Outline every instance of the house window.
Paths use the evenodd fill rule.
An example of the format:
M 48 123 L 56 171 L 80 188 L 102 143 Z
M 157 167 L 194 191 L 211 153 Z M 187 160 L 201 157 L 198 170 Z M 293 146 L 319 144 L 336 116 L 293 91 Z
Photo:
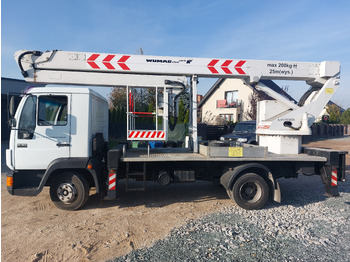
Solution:
M 220 114 L 220 116 L 228 122 L 233 121 L 233 114 Z
M 238 98 L 238 92 L 237 90 L 235 91 L 229 91 L 225 92 L 225 100 L 227 101 L 227 105 L 229 105 L 237 102 Z

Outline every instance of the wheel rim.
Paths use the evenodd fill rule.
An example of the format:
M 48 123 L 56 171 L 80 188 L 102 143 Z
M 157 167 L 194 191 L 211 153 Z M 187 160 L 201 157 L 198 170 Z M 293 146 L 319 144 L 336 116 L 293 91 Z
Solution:
M 158 183 L 161 185 L 169 185 L 171 180 L 170 175 L 166 172 L 161 173 L 158 177 Z
M 66 181 L 68 182 L 61 183 L 58 187 L 57 192 L 58 197 L 62 202 L 67 203 L 73 202 L 76 198 L 77 194 L 76 186 L 70 181 Z
M 249 203 L 254 203 L 256 202 L 261 198 L 262 194 L 262 189 L 260 185 L 256 183 L 252 182 L 246 182 L 248 183 L 244 183 L 240 188 L 240 195 L 243 200 Z

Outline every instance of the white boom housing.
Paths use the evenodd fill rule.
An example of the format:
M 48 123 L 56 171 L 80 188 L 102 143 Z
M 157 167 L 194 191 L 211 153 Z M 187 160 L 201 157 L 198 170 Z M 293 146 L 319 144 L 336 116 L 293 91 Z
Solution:
M 132 86 L 136 81 L 139 86 L 143 81 L 150 82 L 162 75 L 177 77 L 192 77 L 192 124 L 194 147 L 195 153 L 197 149 L 196 126 L 197 118 L 196 89 L 197 77 L 228 78 L 242 78 L 248 83 L 258 83 L 260 79 L 283 80 L 303 80 L 313 87 L 300 105 L 292 103 L 279 94 L 273 92 L 261 84 L 257 84 L 257 88 L 262 89 L 277 101 L 264 101 L 259 104 L 257 133 L 259 137 L 259 144 L 268 147 L 270 152 L 288 154 L 295 154 L 299 153 L 302 136 L 310 134 L 310 127 L 316 118 L 336 91 L 339 85 L 340 63 L 333 61 L 326 61 L 318 63 L 306 62 L 272 61 L 229 59 L 174 57 L 93 53 L 58 51 L 57 50 L 44 52 L 23 50 L 16 53 L 15 57 L 26 81 L 36 83 L 70 84 L 104 86 Z M 161 87 L 165 83 L 160 83 Z

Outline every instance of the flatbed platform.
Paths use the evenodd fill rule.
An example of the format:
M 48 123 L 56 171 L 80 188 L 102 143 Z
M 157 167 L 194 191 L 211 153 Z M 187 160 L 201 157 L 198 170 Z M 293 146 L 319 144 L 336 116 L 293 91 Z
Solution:
M 282 155 L 270 153 L 267 153 L 266 157 L 209 157 L 199 153 L 192 153 L 189 149 L 183 148 L 162 148 L 150 149 L 149 153 L 147 148 L 137 149 L 128 149 L 125 154 L 125 155 L 120 158 L 121 162 L 188 162 L 231 162 L 233 161 L 237 162 L 241 161 L 256 162 L 287 162 L 291 161 L 298 162 L 326 162 L 328 158 L 317 156 L 311 156 L 306 154 L 286 155 Z

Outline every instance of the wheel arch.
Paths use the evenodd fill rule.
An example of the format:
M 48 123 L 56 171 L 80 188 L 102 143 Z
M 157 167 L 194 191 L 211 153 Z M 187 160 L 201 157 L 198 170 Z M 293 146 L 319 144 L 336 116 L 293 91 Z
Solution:
M 224 172 L 220 179 L 220 183 L 223 185 L 226 190 L 232 190 L 234 183 L 243 175 L 247 173 L 253 173 L 257 174 L 263 178 L 267 182 L 269 189 L 269 194 L 272 199 L 277 202 L 281 202 L 281 195 L 279 185 L 277 181 L 269 168 L 265 165 L 258 163 L 249 163 L 241 165 L 232 168 L 226 167 Z
M 68 172 L 77 173 L 85 177 L 91 187 L 95 185 L 94 179 L 92 174 L 85 169 L 77 168 L 59 168 L 54 170 L 48 175 L 48 176 L 45 186 L 50 186 L 56 177 L 60 175 L 61 173 Z
M 67 171 L 71 171 L 76 172 L 84 176 L 87 180 L 90 185 L 96 187 L 96 192 L 99 193 L 100 191 L 101 184 L 98 177 L 98 172 L 92 169 L 87 169 L 87 166 L 89 163 L 90 158 L 60 158 L 51 162 L 44 175 L 39 186 L 38 190 L 41 191 L 44 186 L 50 185 L 56 176 L 61 173 Z

